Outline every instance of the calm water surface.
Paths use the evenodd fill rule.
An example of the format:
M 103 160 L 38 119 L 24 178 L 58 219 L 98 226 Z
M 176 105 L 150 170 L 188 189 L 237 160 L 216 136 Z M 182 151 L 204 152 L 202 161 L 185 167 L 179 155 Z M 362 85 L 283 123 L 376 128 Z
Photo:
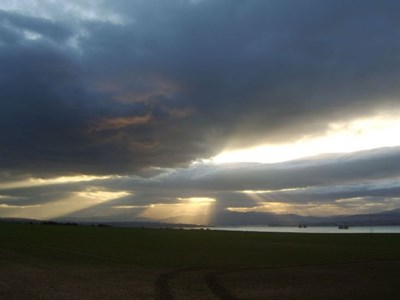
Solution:
M 335 226 L 310 226 L 306 228 L 291 227 L 289 226 L 285 227 L 273 226 L 226 226 L 222 227 L 210 227 L 207 229 L 213 230 L 236 231 L 262 232 L 280 232 L 303 233 L 339 233 L 343 234 L 360 233 L 400 233 L 400 226 L 367 226 L 351 227 L 348 229 L 339 229 Z

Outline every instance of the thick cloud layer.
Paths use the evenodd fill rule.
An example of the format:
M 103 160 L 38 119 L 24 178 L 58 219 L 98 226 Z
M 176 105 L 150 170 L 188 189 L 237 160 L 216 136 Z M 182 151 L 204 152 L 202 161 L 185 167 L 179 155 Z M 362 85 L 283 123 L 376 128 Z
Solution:
M 98 217 L 111 220 L 140 220 L 146 210 L 151 211 L 161 207 L 165 207 L 165 213 L 157 218 L 169 218 L 177 206 L 183 213 L 188 210 L 182 203 L 192 198 L 215 199 L 212 203 L 212 211 L 216 220 L 228 210 L 270 212 L 292 212 L 311 215 L 316 214 L 320 215 L 336 213 L 346 214 L 379 212 L 399 207 L 400 173 L 398 166 L 400 159 L 400 148 L 391 148 L 357 153 L 350 155 L 337 155 L 277 164 L 197 165 L 187 169 L 163 170 L 161 174 L 146 178 L 134 176 L 95 179 L 86 182 L 82 181 L 68 183 L 45 181 L 37 183 L 25 183 L 21 186 L 0 184 L 0 212 L 14 216 L 23 215 L 25 211 L 38 209 L 45 217 L 49 217 L 46 213 L 59 210 L 59 214 L 50 217 L 74 218 L 86 218 Z M 35 216 L 35 211 L 31 212 Z
M 73 1 L 55 8 L 51 2 L 42 1 L 32 10 L 28 1 L 20 1 L 13 6 L 0 3 L 0 92 L 0 165 L 3 170 L 47 176 L 58 174 L 127 174 L 151 167 L 178 167 L 200 158 L 208 158 L 226 148 L 287 141 L 323 132 L 331 122 L 350 119 L 398 108 L 400 49 L 398 10 L 400 6 L 397 1 L 175 1 L 109 1 L 95 2 Z

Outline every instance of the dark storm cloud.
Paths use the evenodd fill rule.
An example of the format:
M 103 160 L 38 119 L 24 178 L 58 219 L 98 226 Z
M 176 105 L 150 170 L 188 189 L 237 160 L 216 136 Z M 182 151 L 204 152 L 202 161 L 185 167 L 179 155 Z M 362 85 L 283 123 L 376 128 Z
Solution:
M 395 1 L 156 1 L 125 1 L 99 2 L 98 6 L 120 17 L 121 22 L 111 22 L 106 18 L 79 18 L 64 11 L 49 19 L 25 15 L 20 12 L 0 11 L 0 92 L 0 165 L 2 169 L 45 176 L 76 173 L 97 174 L 113 174 L 136 172 L 147 167 L 177 167 L 199 158 L 207 158 L 230 146 L 286 141 L 322 132 L 327 128 L 328 123 L 362 116 L 398 107 L 400 58 L 399 19 L 397 14 L 400 4 Z
M 14 13 L 9 13 L 3 10 L 0 10 L 0 24 L 3 30 L 7 29 L 12 32 L 16 34 L 27 33 L 33 33 L 44 36 L 56 42 L 63 42 L 69 38 L 72 37 L 73 33 L 72 29 L 66 24 L 59 24 L 45 19 L 27 16 L 22 15 Z
M 250 143 L 268 138 L 268 141 L 281 140 L 324 129 L 328 121 L 353 117 L 356 110 L 364 109 L 364 114 L 391 104 L 393 94 L 398 96 L 398 90 L 394 86 L 393 72 L 397 72 L 399 57 L 394 49 L 398 49 L 398 17 L 390 12 L 399 4 L 386 2 L 381 5 L 362 2 L 327 1 L 287 2 L 269 1 L 234 2 L 230 1 L 204 1 L 197 5 L 163 4 L 159 10 L 149 4 L 140 8 L 132 36 L 140 35 L 144 38 L 135 41 L 144 56 L 152 59 L 143 62 L 153 62 L 172 79 L 183 84 L 184 90 L 180 96 L 189 104 L 197 108 L 200 121 L 205 121 L 202 129 L 192 128 L 201 137 L 208 133 L 212 143 Z M 146 64 L 146 70 L 153 67 Z

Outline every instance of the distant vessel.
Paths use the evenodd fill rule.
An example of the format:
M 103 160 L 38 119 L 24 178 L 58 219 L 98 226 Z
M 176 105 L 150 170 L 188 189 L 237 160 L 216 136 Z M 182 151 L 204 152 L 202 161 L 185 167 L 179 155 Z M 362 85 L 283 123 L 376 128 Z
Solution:
M 349 225 L 345 224 L 342 224 L 338 226 L 338 229 L 349 229 Z
M 298 228 L 307 228 L 307 225 L 305 224 L 300 224 L 299 223 Z

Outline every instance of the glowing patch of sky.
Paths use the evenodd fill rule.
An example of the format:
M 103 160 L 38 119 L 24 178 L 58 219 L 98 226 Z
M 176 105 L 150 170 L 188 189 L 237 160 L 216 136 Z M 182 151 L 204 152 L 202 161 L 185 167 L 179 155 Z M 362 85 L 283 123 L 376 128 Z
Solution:
M 287 189 L 269 190 L 248 190 L 238 191 L 239 193 L 250 194 L 259 194 L 272 193 L 280 192 L 284 192 L 297 191 L 306 189 L 304 188 L 287 188 Z
M 131 205 L 115 205 L 117 206 L 112 206 L 113 209 L 130 209 L 145 208 L 150 207 L 146 205 L 147 206 Z
M 390 116 L 379 116 L 351 121 L 346 123 L 331 123 L 328 130 L 324 136 L 316 137 L 305 137 L 293 143 L 277 145 L 263 145 L 252 148 L 224 152 L 211 159 L 212 162 L 217 163 L 249 162 L 272 163 L 282 162 L 327 153 L 346 153 L 364 150 L 377 149 L 375 148 L 398 146 L 400 145 L 400 117 Z
M 90 199 L 93 202 L 99 202 L 99 203 L 119 198 L 130 195 L 130 193 L 125 191 L 112 191 L 100 190 L 97 188 L 89 188 L 82 192 L 77 192 L 75 193 L 78 197 Z
M 140 217 L 153 219 L 161 221 L 166 221 L 176 223 L 201 224 L 209 224 L 213 214 L 214 210 L 213 204 L 216 200 L 212 198 L 200 197 L 195 197 L 191 198 L 177 198 L 181 203 L 167 204 L 154 204 L 149 207 L 141 213 Z
M 120 178 L 117 176 L 98 176 L 80 175 L 75 176 L 66 176 L 50 178 L 46 179 L 38 178 L 30 178 L 26 180 L 17 181 L 2 183 L 0 183 L 0 190 L 3 190 L 17 188 L 23 188 L 37 186 L 53 185 L 58 184 L 63 184 L 83 182 L 87 182 L 95 180 L 103 180 L 113 178 Z
M 70 18 L 68 19 L 75 18 L 79 20 L 85 20 L 107 22 L 114 24 L 123 24 L 124 20 L 121 16 L 110 10 L 105 9 L 97 0 L 88 0 L 84 1 L 76 0 L 63 1 L 53 0 L 10 0 L 0 2 L 0 9 L 30 16 L 43 18 L 51 20 L 56 20 Z
M 349 199 L 339 199 L 332 203 L 310 202 L 301 204 L 282 202 L 271 200 L 273 201 L 258 201 L 257 205 L 250 207 L 227 207 L 226 210 L 233 212 L 242 212 L 240 213 L 249 212 L 270 213 L 283 214 L 294 214 L 306 216 L 316 216 L 339 215 L 366 214 L 379 212 L 385 210 L 395 209 L 399 207 L 400 198 L 395 197 L 391 198 L 380 199 L 379 201 L 375 201 L 369 197 L 356 197 Z
M 2 217 L 27 218 L 31 218 L 44 220 L 48 219 L 52 219 L 65 216 L 100 204 L 115 200 L 128 195 L 131 193 L 124 191 L 110 191 L 103 189 L 90 187 L 83 191 L 72 193 L 71 196 L 40 205 L 30 205 L 20 206 L 4 204 L 0 205 L 0 209 L 2 209 Z
M 249 212 L 269 213 L 280 214 L 287 214 L 308 215 L 319 216 L 327 215 L 327 211 L 331 215 L 351 214 L 352 211 L 347 208 L 342 207 L 338 205 L 332 204 L 321 203 L 315 204 L 303 204 L 299 205 L 279 202 L 260 202 L 259 205 L 252 207 L 228 207 L 227 210 L 234 212 L 242 212 L 240 213 Z
M 190 203 L 203 204 L 209 204 L 215 202 L 216 200 L 212 198 L 206 197 L 192 197 L 188 198 L 178 198 L 178 200 Z
M 0 208 L 13 209 L 22 209 L 36 207 L 40 207 L 40 205 L 27 205 L 21 206 L 5 204 L 0 204 Z

